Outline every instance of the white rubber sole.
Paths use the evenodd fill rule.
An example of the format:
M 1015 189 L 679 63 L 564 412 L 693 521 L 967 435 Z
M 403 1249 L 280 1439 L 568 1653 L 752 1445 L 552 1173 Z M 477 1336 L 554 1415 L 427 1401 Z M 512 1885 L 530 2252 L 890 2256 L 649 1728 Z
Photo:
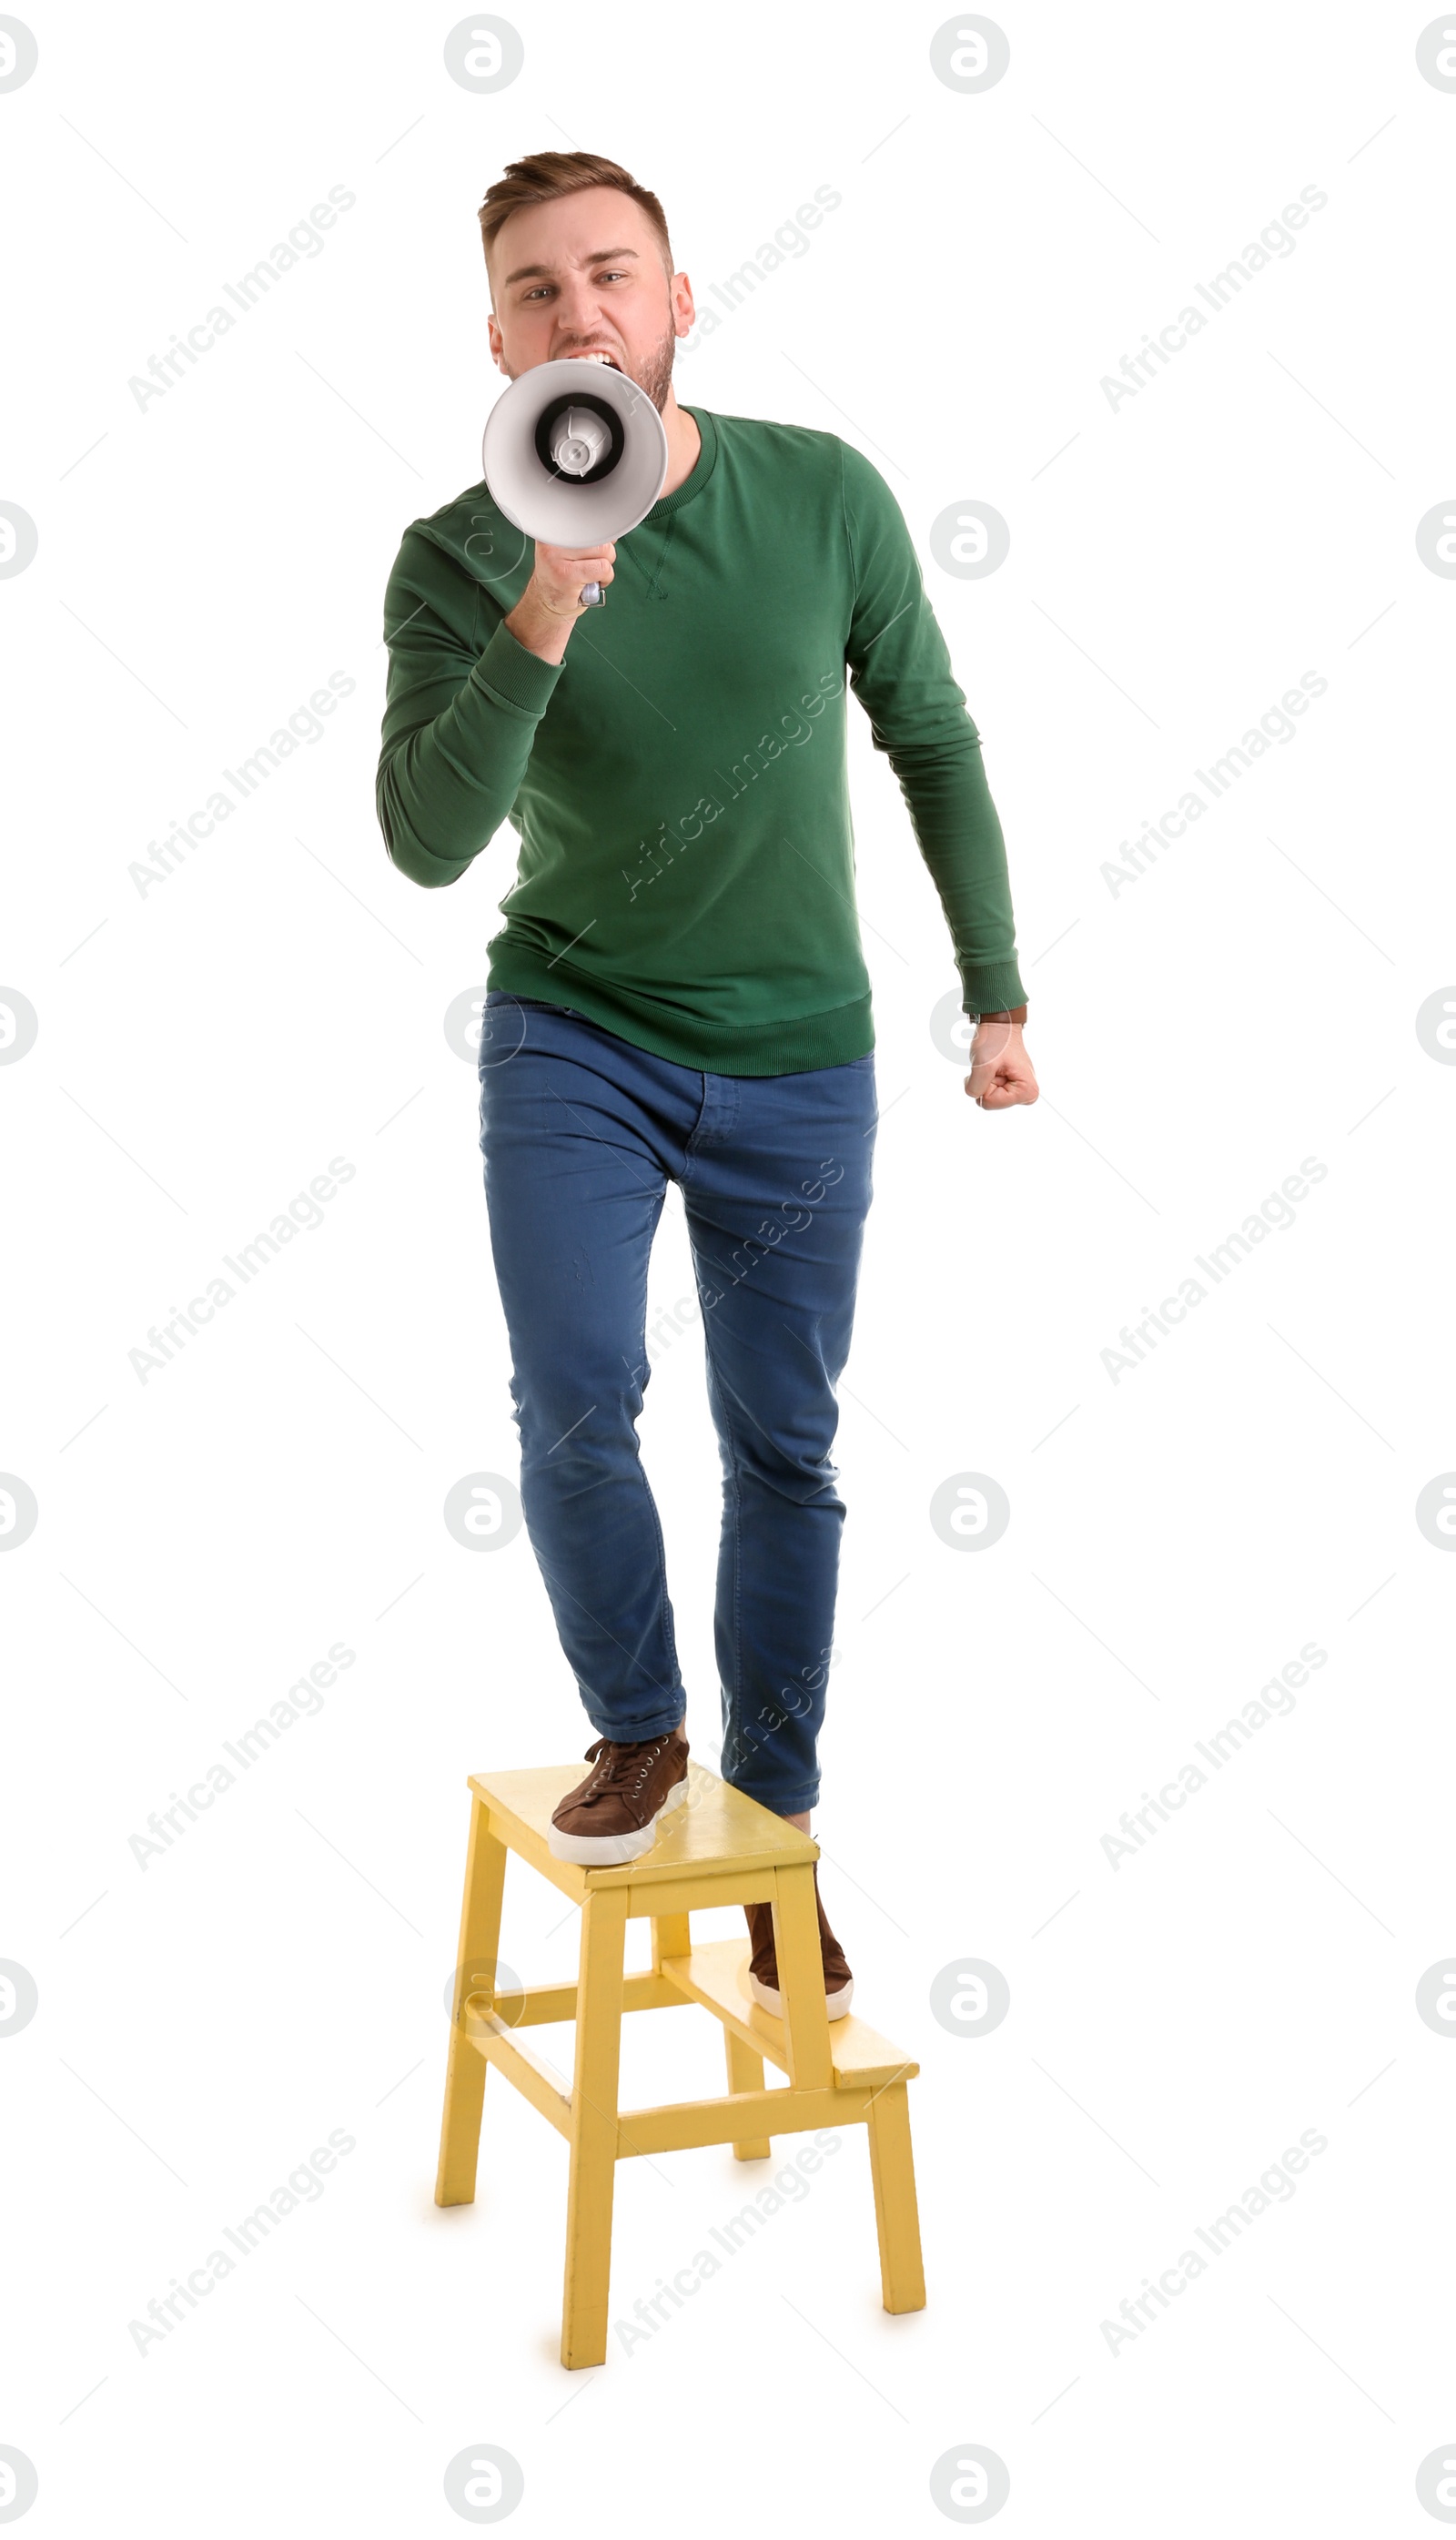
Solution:
M 636 1859 L 654 1847 L 661 1819 L 689 1797 L 687 1775 L 671 1788 L 653 1819 L 639 1831 L 612 1836 L 577 1837 L 552 1825 L 548 1828 L 548 1849 L 553 1857 L 587 1867 L 616 1866 Z
M 781 1992 L 764 1984 L 749 1972 L 747 1979 L 750 1996 L 756 2004 L 776 2017 L 783 2018 L 783 2000 Z M 837 1994 L 825 1994 L 827 2016 L 832 2021 L 845 2015 L 850 2010 L 854 1988 L 854 1979 L 852 1978 Z

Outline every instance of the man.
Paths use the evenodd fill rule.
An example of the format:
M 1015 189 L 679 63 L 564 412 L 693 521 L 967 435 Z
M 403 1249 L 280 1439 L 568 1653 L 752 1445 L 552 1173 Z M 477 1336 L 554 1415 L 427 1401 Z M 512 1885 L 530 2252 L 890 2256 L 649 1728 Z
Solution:
M 598 357 L 637 383 L 661 414 L 670 458 L 661 497 L 623 544 L 569 550 L 524 539 L 480 484 L 406 531 L 385 598 L 389 668 L 377 804 L 391 860 L 425 887 L 453 883 L 509 817 L 521 848 L 491 953 L 480 1051 L 481 1138 L 493 1253 L 510 1337 L 526 1526 L 595 1738 L 587 1776 L 553 1812 L 552 1852 L 589 1866 L 636 1859 L 688 1790 L 685 1710 L 656 1507 L 638 1455 L 649 1254 L 669 1178 L 681 1186 L 705 1328 L 708 1385 L 726 1482 L 716 1617 L 725 1779 L 806 1832 L 814 1805 L 844 1508 L 834 1489 L 835 1385 L 848 1354 L 876 1118 L 870 993 L 858 936 L 846 765 L 846 674 L 897 775 L 950 929 L 974 1037 L 966 1093 L 985 1110 L 1035 1100 L 1003 841 L 968 716 L 897 505 L 876 469 L 837 436 L 680 407 L 671 383 L 674 344 L 696 320 L 658 198 L 593 153 L 545 151 L 512 164 L 481 205 L 493 358 L 509 379 L 551 359 Z M 780 2012 L 771 1910 L 749 1906 L 753 1997 Z M 853 1977 L 819 1904 L 828 2013 L 848 2011 Z M 583 586 L 608 592 L 606 606 L 583 610 Z

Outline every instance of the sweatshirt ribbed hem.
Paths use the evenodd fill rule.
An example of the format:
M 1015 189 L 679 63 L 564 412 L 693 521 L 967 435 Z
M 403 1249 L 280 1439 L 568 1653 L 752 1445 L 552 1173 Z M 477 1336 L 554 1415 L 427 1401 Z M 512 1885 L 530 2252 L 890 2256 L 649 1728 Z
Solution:
M 569 1007 L 631 1044 L 694 1071 L 729 1076 L 762 1077 L 802 1072 L 847 1063 L 867 1054 L 875 1045 L 869 993 L 848 1005 L 809 1016 L 757 1023 L 717 1027 L 683 1018 L 651 1001 L 636 998 L 600 980 L 586 980 L 562 958 L 550 964 L 514 945 L 491 954 L 487 987 Z

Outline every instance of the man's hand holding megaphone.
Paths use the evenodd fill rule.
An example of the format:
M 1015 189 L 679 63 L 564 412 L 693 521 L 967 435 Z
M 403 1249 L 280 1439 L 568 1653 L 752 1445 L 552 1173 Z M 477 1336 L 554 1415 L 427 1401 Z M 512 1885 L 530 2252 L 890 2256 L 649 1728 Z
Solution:
M 481 459 L 486 485 L 506 518 L 535 541 L 535 567 L 522 599 L 504 622 L 520 643 L 550 662 L 563 660 L 571 625 L 588 607 L 601 604 L 613 576 L 616 538 L 638 525 L 657 502 L 669 470 L 668 441 L 658 407 L 637 383 L 613 366 L 585 358 L 544 361 L 518 375 L 494 406 L 486 424 Z
M 534 569 L 520 600 L 504 622 L 519 643 L 541 658 L 558 664 L 564 657 L 571 626 L 588 608 L 581 594 L 591 585 L 603 593 L 614 577 L 615 542 L 575 550 L 536 540 Z

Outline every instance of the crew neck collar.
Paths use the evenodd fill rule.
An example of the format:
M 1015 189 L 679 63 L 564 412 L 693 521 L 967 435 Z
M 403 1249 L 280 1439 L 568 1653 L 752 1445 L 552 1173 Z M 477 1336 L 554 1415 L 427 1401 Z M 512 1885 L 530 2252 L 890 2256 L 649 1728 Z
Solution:
M 681 405 L 681 410 L 691 416 L 700 431 L 701 448 L 692 470 L 673 492 L 659 499 L 646 516 L 644 526 L 663 520 L 701 493 L 711 478 L 718 455 L 718 439 L 711 412 L 689 405 Z

